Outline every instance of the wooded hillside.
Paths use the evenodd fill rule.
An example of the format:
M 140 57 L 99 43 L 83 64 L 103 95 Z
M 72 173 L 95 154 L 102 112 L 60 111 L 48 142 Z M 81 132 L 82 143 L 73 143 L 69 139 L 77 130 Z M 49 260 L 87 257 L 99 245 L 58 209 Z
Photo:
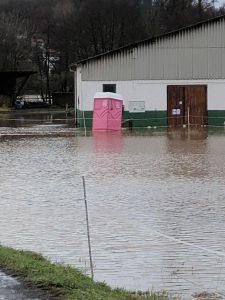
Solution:
M 1 0 L 0 5 L 0 70 L 38 70 L 37 74 L 30 83 L 29 87 L 30 91 L 47 95 L 54 91 L 72 91 L 73 87 L 72 75 L 69 70 L 70 64 L 78 60 L 120 47 L 139 40 L 163 33 L 219 15 L 225 12 L 225 7 L 215 8 L 214 1 L 200 0 L 100 0 Z

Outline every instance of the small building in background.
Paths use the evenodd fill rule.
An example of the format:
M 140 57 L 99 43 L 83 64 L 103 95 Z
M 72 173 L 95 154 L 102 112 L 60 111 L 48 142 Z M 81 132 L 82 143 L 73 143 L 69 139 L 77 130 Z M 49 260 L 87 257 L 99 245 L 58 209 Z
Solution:
M 223 126 L 225 121 L 225 15 L 211 19 L 159 36 L 141 41 L 106 53 L 77 62 L 73 67 L 75 79 L 75 108 L 77 112 L 77 119 L 82 126 L 82 119 L 86 118 L 86 125 L 91 126 L 94 96 L 96 92 L 109 92 L 122 94 L 124 101 L 123 125 L 128 120 L 133 120 L 133 127 L 150 127 L 154 126 L 171 127 L 184 127 L 188 125 L 196 126 L 219 125 Z

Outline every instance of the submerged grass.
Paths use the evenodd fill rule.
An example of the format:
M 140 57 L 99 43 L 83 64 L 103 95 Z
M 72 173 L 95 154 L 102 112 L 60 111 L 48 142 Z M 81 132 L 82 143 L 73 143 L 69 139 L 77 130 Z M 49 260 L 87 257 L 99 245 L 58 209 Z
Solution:
M 96 282 L 77 269 L 69 266 L 61 265 L 63 264 L 52 263 L 36 252 L 16 250 L 11 248 L 0 246 L 0 269 L 16 276 L 20 278 L 23 282 L 31 287 L 38 287 L 43 290 L 49 291 L 53 295 L 59 299 L 65 299 L 70 300 L 74 299 L 91 300 L 112 300 L 116 299 L 123 300 L 168 300 L 167 296 L 163 293 L 159 294 L 148 292 L 150 293 L 134 293 L 120 289 L 113 289 L 104 283 Z

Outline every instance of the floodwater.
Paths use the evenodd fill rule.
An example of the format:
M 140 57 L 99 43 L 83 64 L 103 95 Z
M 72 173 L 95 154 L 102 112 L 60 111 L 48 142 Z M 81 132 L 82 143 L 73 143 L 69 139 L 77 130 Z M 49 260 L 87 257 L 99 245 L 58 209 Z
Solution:
M 45 292 L 41 292 L 41 291 L 37 289 L 33 289 L 24 286 L 20 283 L 14 278 L 8 276 L 1 272 L 0 273 L 0 300 L 39 300 L 43 299 L 44 300 L 51 299 L 50 295 L 46 294 L 46 290 Z
M 106 281 L 110 286 L 123 287 L 133 290 L 167 290 L 171 296 L 180 296 L 184 299 L 189 299 L 192 294 L 207 291 L 225 299 L 225 135 L 224 130 L 209 132 L 205 130 L 192 132 L 182 131 L 177 133 L 148 131 L 119 134 L 97 134 L 86 137 L 74 130 L 72 120 L 59 121 L 59 119 L 50 117 L 28 122 L 26 117 L 16 124 L 0 120 L 0 189 L 1 193 L 0 226 L 0 242 L 5 245 L 38 251 L 53 260 L 77 266 L 90 275 L 82 182 L 81 176 L 85 175 L 95 280 Z

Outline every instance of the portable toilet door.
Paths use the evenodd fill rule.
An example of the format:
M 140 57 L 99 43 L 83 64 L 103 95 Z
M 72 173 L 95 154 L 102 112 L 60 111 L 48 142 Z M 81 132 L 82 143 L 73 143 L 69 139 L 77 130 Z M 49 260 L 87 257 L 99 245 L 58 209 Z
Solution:
M 97 93 L 94 97 L 94 102 L 93 119 L 92 130 L 120 130 L 121 128 L 122 116 L 122 105 L 123 103 L 122 98 L 120 95 L 112 93 Z
M 99 98 L 94 98 L 94 105 L 93 118 L 93 122 L 92 129 L 95 130 L 107 130 L 108 126 L 108 114 L 110 102 L 109 99 Z
M 109 106 L 110 104 L 110 107 L 108 117 L 108 129 L 111 130 L 119 130 L 121 129 L 122 117 L 122 108 L 123 102 L 122 100 L 114 99 L 110 99 Z

